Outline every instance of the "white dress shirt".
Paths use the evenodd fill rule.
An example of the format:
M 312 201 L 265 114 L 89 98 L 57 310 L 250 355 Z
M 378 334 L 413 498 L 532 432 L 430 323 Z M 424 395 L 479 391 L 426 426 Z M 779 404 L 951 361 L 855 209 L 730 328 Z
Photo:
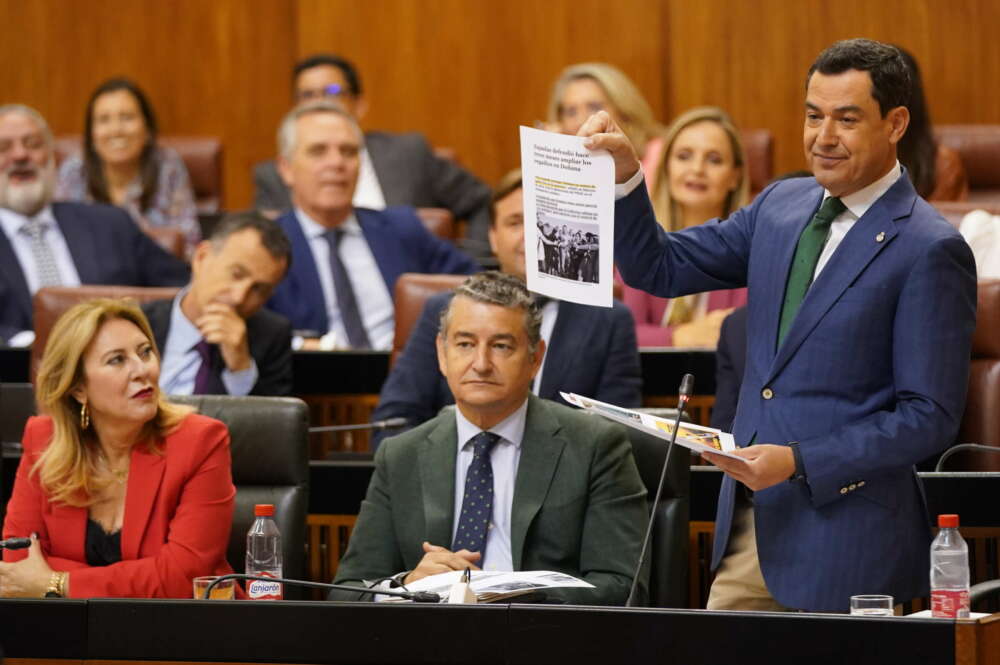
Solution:
M 366 208 L 376 210 L 382 210 L 387 206 L 382 189 L 369 154 L 363 146 L 360 153 L 359 173 L 352 201 L 355 208 Z
M 186 288 L 175 297 L 172 306 L 169 331 L 162 352 L 160 379 L 160 387 L 164 393 L 171 395 L 191 395 L 194 391 L 196 377 L 202 363 L 201 355 L 195 347 L 203 338 L 201 333 L 182 311 L 180 304 L 188 289 Z M 234 372 L 224 367 L 221 373 L 221 380 L 230 396 L 247 396 L 256 384 L 259 374 L 255 361 L 252 357 L 250 368 Z
M 513 571 L 511 544 L 511 521 L 513 497 L 525 426 L 528 399 L 509 417 L 487 430 L 501 437 L 490 453 L 494 488 L 492 514 L 482 558 L 478 565 L 484 570 L 503 571 Z M 459 523 L 467 473 L 474 456 L 471 439 L 483 431 L 464 417 L 460 409 L 455 406 L 458 452 L 455 474 L 455 499 L 452 538 L 453 542 Z M 442 544 L 450 549 L 452 543 Z
M 365 329 L 373 350 L 391 350 L 394 333 L 394 311 L 393 302 L 387 285 L 353 212 L 341 226 L 344 232 L 339 244 L 339 256 L 349 276 Z M 324 234 L 329 230 L 310 218 L 300 209 L 295 208 L 295 216 L 309 242 L 323 292 L 330 330 L 320 332 L 333 334 L 337 339 L 336 348 L 345 348 L 349 347 L 347 335 L 341 320 L 330 263 L 330 247 Z

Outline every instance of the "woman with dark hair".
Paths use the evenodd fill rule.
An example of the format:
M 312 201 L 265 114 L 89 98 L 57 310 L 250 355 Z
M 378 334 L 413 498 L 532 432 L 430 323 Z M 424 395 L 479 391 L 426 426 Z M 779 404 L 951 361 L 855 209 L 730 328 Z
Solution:
M 920 196 L 931 201 L 954 201 L 965 200 L 968 195 L 968 184 L 961 158 L 956 151 L 938 143 L 933 136 L 933 128 L 924 93 L 920 69 L 914 57 L 906 49 L 896 46 L 910 70 L 912 90 L 908 107 L 910 115 L 909 125 L 898 147 L 898 157 L 901 164 L 906 167 L 912 183 Z
M 57 199 L 113 204 L 125 208 L 141 227 L 175 227 L 183 232 L 189 252 L 200 239 L 200 232 L 194 200 L 188 174 L 180 157 L 172 150 L 157 145 L 157 123 L 150 101 L 137 85 L 128 79 L 116 78 L 104 82 L 93 92 L 86 107 L 83 155 L 70 156 L 60 167 Z

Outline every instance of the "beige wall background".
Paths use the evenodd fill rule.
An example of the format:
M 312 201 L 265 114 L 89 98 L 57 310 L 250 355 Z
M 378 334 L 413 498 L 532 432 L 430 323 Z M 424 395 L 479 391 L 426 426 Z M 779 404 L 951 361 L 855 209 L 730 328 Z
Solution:
M 517 127 L 543 118 L 551 82 L 567 63 L 603 60 L 622 68 L 641 88 L 663 122 L 694 104 L 716 104 L 728 110 L 742 127 L 769 127 L 776 137 L 776 172 L 803 168 L 800 141 L 804 74 L 817 53 L 836 39 L 863 36 L 896 43 L 909 49 L 920 61 L 935 123 L 1000 123 L 1000 44 L 994 29 L 1000 22 L 1000 4 L 992 0 L 841 0 L 837 2 L 805 0 L 505 0 L 0 0 L 6 24 L 0 47 L 0 102 L 23 102 L 39 108 L 59 134 L 81 132 L 86 98 L 99 81 L 118 74 L 134 78 L 152 96 L 163 134 L 202 134 L 222 137 L 225 147 L 225 203 L 228 208 L 246 207 L 252 200 L 251 165 L 273 156 L 275 127 L 290 103 L 289 72 L 297 58 L 319 51 L 335 51 L 357 62 L 371 107 L 362 123 L 366 128 L 424 132 L 434 145 L 454 147 L 462 163 L 490 183 L 518 163 Z

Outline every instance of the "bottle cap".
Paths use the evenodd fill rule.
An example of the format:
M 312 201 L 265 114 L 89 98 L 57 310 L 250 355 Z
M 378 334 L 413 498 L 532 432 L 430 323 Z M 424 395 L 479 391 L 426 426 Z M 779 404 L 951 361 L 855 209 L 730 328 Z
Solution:
M 258 517 L 262 516 L 266 516 L 270 517 L 274 515 L 274 504 L 256 504 L 254 510 L 254 514 Z
M 938 524 L 939 528 L 958 528 L 959 524 L 959 516 L 956 514 L 941 514 L 938 518 Z

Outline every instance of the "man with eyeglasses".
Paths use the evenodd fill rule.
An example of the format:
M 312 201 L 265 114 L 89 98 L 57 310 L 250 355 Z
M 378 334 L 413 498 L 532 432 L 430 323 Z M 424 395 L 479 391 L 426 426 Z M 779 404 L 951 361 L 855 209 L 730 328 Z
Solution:
M 378 210 L 397 205 L 446 208 L 458 219 L 468 221 L 465 250 L 481 257 L 489 254 L 488 240 L 490 188 L 453 161 L 435 155 L 424 136 L 418 133 L 396 134 L 376 131 L 366 133 L 360 156 L 360 171 L 353 201 L 355 207 Z M 320 54 L 308 57 L 295 65 L 293 72 L 293 93 L 296 104 L 332 98 L 359 121 L 368 109 L 360 78 L 352 63 L 336 55 Z M 275 216 L 292 208 L 289 191 L 281 179 L 274 161 L 259 163 L 254 169 L 255 207 L 268 216 Z

